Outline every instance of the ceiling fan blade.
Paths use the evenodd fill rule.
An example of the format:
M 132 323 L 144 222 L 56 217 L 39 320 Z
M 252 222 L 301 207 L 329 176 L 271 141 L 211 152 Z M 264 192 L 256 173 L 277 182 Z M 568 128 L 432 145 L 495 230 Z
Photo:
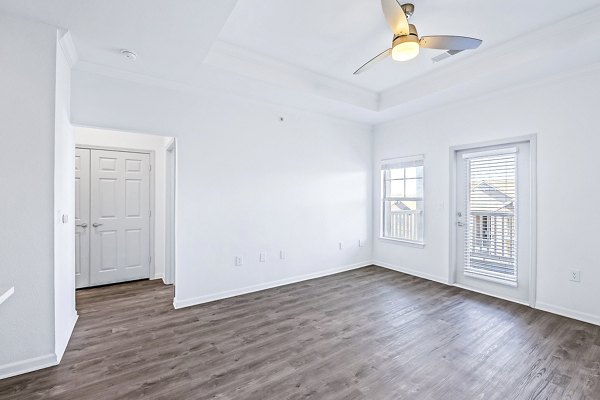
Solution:
M 358 75 L 364 72 L 369 69 L 380 61 L 390 56 L 391 54 L 392 49 L 390 48 L 381 53 L 373 58 L 363 65 L 352 74 L 357 75 Z
M 382 9 L 389 26 L 395 35 L 402 36 L 410 34 L 408 20 L 402 7 L 398 0 L 381 0 Z
M 420 39 L 420 46 L 424 48 L 447 50 L 466 50 L 478 48 L 481 44 L 482 40 L 473 38 L 458 36 L 425 36 Z

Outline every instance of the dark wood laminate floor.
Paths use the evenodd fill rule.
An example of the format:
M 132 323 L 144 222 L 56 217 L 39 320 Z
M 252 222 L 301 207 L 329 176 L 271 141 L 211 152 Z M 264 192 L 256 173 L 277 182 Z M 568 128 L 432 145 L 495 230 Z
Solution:
M 0 399 L 15 399 L 376 399 L 600 399 L 600 327 L 572 320 L 493 298 L 375 267 L 368 267 L 357 270 L 181 310 L 172 310 L 172 288 L 155 281 L 145 281 L 78 291 L 77 298 L 80 317 L 63 360 L 59 366 L 0 381 Z

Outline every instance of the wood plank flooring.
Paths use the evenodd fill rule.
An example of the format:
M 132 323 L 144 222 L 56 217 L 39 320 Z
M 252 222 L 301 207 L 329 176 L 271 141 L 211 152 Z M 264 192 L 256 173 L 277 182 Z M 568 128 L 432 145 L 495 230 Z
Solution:
M 600 399 L 600 327 L 572 320 L 504 301 L 372 266 L 344 273 L 180 310 L 172 309 L 172 288 L 156 281 L 143 281 L 78 291 L 77 299 L 80 318 L 63 360 L 59 366 L 0 381 L 0 399 L 375 399 L 461 399 Z

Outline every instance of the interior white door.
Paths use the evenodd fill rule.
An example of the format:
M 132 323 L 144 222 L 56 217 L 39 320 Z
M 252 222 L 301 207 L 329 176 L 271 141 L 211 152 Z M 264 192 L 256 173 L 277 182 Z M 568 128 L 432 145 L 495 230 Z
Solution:
M 76 288 L 86 287 L 90 285 L 90 257 L 89 259 L 90 234 L 90 150 L 77 148 L 75 156 L 75 264 Z
M 150 272 L 150 212 L 149 177 L 150 163 L 148 154 L 101 150 L 91 150 L 91 160 L 90 267 L 90 285 L 98 285 L 147 278 Z
M 530 147 L 529 142 L 524 142 L 496 146 L 457 151 L 456 166 L 456 233 L 457 256 L 456 265 L 456 282 L 460 285 L 494 295 L 526 303 L 529 302 L 531 266 L 531 180 Z

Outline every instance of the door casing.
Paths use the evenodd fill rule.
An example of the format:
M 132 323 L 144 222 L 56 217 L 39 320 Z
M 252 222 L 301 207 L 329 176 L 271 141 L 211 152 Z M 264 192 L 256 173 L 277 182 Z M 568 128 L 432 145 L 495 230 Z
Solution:
M 505 145 L 516 143 L 528 142 L 530 151 L 530 244 L 529 299 L 527 303 L 511 298 L 507 298 L 491 293 L 479 291 L 472 288 L 464 288 L 469 290 L 477 291 L 490 296 L 497 297 L 510 301 L 528 305 L 532 307 L 536 307 L 537 265 L 537 133 L 523 136 L 476 143 L 454 146 L 450 147 L 450 162 L 449 169 L 450 173 L 449 208 L 449 263 L 448 280 L 449 284 L 461 287 L 456 281 L 457 263 L 457 240 L 458 240 L 456 228 L 457 220 L 456 212 L 457 206 L 456 202 L 457 168 L 457 155 L 460 151 L 487 147 Z
M 86 149 L 81 149 L 77 148 L 75 162 L 75 181 L 76 185 L 75 190 L 75 242 L 75 280 L 76 288 L 87 287 L 90 285 L 90 218 L 90 151 Z

